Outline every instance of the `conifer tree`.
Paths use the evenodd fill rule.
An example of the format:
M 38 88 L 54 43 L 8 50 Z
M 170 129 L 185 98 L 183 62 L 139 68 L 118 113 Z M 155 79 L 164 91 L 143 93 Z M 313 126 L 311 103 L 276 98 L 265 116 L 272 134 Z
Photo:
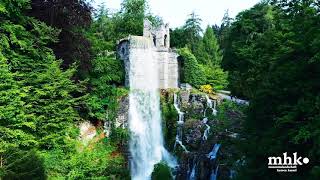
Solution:
M 214 33 L 212 28 L 209 26 L 207 26 L 203 38 L 203 44 L 205 52 L 206 54 L 207 52 L 208 60 L 209 60 L 208 64 L 212 66 L 219 66 L 221 65 L 222 55 L 217 39 Z
M 19 146 L 28 147 L 26 146 L 39 144 L 41 148 L 47 149 L 66 144 L 68 129 L 78 116 L 74 108 L 76 99 L 71 96 L 73 93 L 77 92 L 77 88 L 70 79 L 74 72 L 74 68 L 64 71 L 60 69 L 61 62 L 56 59 L 51 49 L 46 46 L 49 43 L 56 41 L 59 31 L 49 27 L 45 24 L 25 15 L 26 10 L 30 7 L 27 1 L 19 0 L 1 2 L 0 7 L 1 18 L 0 21 L 0 33 L 1 73 L 5 78 L 1 78 L 0 84 L 2 97 L 1 112 L 1 128 L 8 139 L 3 142 L 20 142 Z

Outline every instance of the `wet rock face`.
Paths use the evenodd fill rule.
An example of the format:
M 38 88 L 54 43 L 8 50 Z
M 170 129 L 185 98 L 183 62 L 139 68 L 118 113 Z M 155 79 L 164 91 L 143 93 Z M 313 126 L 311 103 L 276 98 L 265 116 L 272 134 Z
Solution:
M 184 129 L 186 130 L 185 133 L 185 138 L 186 144 L 187 144 L 191 145 L 189 146 L 196 145 L 201 142 L 202 136 L 202 131 L 201 133 L 202 128 L 202 124 L 201 121 L 190 121 L 192 122 L 187 122 Z
M 195 180 L 199 179 L 200 180 L 206 180 L 210 179 L 211 171 L 217 164 L 217 162 L 215 161 L 210 161 L 210 159 L 204 154 L 195 153 L 191 153 L 187 155 L 184 155 L 181 159 L 182 162 L 186 162 L 180 165 L 178 175 L 177 173 L 176 179 L 178 180 L 182 180 L 189 179 L 193 169 L 195 172 Z
M 190 152 L 189 153 L 183 152 L 179 156 L 179 168 L 177 174 L 176 179 L 180 180 L 189 179 L 203 180 L 210 179 L 210 177 L 219 165 L 217 179 L 229 179 L 230 173 L 234 168 L 234 164 L 239 157 L 239 151 L 235 145 L 235 142 L 240 140 L 241 136 L 240 132 L 242 127 L 241 123 L 245 116 L 238 110 L 230 108 L 231 109 L 220 109 L 220 114 L 222 111 L 224 115 L 214 116 L 208 107 L 206 96 L 205 94 L 197 94 L 182 90 L 179 94 L 179 98 L 182 106 L 181 110 L 185 113 L 184 116 L 183 135 L 182 139 L 183 143 Z M 217 158 L 212 160 L 207 156 L 212 150 L 215 144 L 221 144 L 221 147 L 217 154 Z M 203 136 L 208 124 L 210 127 L 207 140 L 203 140 Z M 207 124 L 204 123 L 205 109 L 207 109 L 206 115 L 207 117 Z M 194 178 L 191 178 L 193 168 L 195 173 Z M 216 99 L 210 96 L 211 100 Z M 220 116 L 223 119 L 219 119 Z M 219 111 L 219 106 L 217 110 Z
M 120 127 L 126 129 L 124 128 L 128 128 L 128 120 L 129 104 L 129 96 L 125 96 L 123 97 L 122 97 L 119 103 L 119 106 L 118 111 L 116 117 L 115 126 L 116 128 Z
M 189 91 L 181 91 L 180 95 L 181 101 L 181 106 L 183 107 L 187 107 L 189 105 L 189 101 L 190 93 Z
M 189 96 L 188 103 L 184 103 L 182 107 L 184 111 L 190 114 L 203 114 L 205 108 L 206 100 L 204 96 L 203 95 L 195 94 L 189 94 Z M 186 97 L 182 97 L 181 99 L 186 99 Z

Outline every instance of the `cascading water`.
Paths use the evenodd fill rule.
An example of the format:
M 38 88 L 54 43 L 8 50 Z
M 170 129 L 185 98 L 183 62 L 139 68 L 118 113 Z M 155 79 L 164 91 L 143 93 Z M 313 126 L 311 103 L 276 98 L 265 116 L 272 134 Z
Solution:
M 169 166 L 175 166 L 176 162 L 174 160 L 166 150 L 163 145 L 163 139 L 161 125 L 160 102 L 159 92 L 158 71 L 156 60 L 153 53 L 150 40 L 143 37 L 130 36 L 131 47 L 130 51 L 129 80 L 130 85 L 129 104 L 129 128 L 131 132 L 131 136 L 129 145 L 132 158 L 130 162 L 131 174 L 133 180 L 145 180 L 150 179 L 155 164 L 159 163 L 162 159 L 168 162 Z
M 196 164 L 195 162 L 193 166 L 188 180 L 195 180 L 196 178 Z
M 213 101 L 213 104 L 212 101 L 209 97 L 210 96 L 206 95 L 207 107 L 204 112 L 204 117 L 206 117 L 206 112 L 209 107 L 212 111 L 212 114 L 215 115 L 217 114 L 216 105 L 216 101 Z
M 219 166 L 219 164 L 214 171 L 213 169 L 212 172 L 210 176 L 210 180 L 216 180 L 217 178 Z
M 219 95 L 221 99 L 225 99 L 231 101 L 232 101 L 238 104 L 249 105 L 249 101 L 244 100 L 236 98 L 237 97 L 234 97 L 220 93 L 217 94 Z
M 204 132 L 204 134 L 202 138 L 205 142 L 208 138 L 208 135 L 210 131 L 210 127 L 211 128 L 208 124 L 207 125 L 208 119 L 206 115 L 207 110 L 209 107 L 212 111 L 212 115 L 217 115 L 216 105 L 216 101 L 213 101 L 213 104 L 212 101 L 209 97 L 210 96 L 206 95 L 207 106 L 205 110 L 204 111 L 204 119 L 202 121 L 203 124 L 205 124 L 206 128 Z
M 182 133 L 184 121 L 184 113 L 182 112 L 181 111 L 179 107 L 179 103 L 178 98 L 176 94 L 174 94 L 174 106 L 176 110 L 178 113 L 179 119 L 178 117 L 177 125 L 178 123 L 177 130 L 176 141 L 174 147 L 175 149 L 177 144 L 178 144 L 182 147 L 185 152 L 189 152 L 183 144 L 182 141 Z

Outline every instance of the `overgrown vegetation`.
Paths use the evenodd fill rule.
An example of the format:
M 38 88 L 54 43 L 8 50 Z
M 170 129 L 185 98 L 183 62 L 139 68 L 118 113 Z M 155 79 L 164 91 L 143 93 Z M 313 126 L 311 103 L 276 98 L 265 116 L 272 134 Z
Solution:
M 173 91 L 163 92 L 160 98 L 161 107 L 162 117 L 162 121 L 163 131 L 166 149 L 171 150 L 172 152 L 176 139 L 175 140 L 176 135 L 177 123 L 178 114 L 174 106 L 173 97 L 174 92 Z

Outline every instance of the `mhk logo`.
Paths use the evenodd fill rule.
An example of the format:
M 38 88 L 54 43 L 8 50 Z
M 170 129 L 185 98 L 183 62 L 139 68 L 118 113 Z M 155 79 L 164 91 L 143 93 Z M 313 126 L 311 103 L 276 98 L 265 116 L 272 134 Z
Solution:
M 283 157 L 268 157 L 268 168 L 272 168 L 277 169 L 277 172 L 297 172 L 297 166 L 300 165 L 307 164 L 309 163 L 309 159 L 307 157 L 303 158 L 300 155 L 299 157 L 297 152 L 293 153 L 293 155 L 292 157 L 288 156 L 287 152 L 285 152 L 284 154 L 283 152 Z
M 289 157 L 288 156 L 286 151 L 284 154 L 283 152 L 283 157 L 269 157 L 268 160 L 268 165 L 301 165 L 309 163 L 309 159 L 306 157 L 302 159 L 302 158 L 303 157 L 298 157 L 297 152 L 293 153 L 293 158 Z M 302 160 L 302 163 L 301 161 Z

